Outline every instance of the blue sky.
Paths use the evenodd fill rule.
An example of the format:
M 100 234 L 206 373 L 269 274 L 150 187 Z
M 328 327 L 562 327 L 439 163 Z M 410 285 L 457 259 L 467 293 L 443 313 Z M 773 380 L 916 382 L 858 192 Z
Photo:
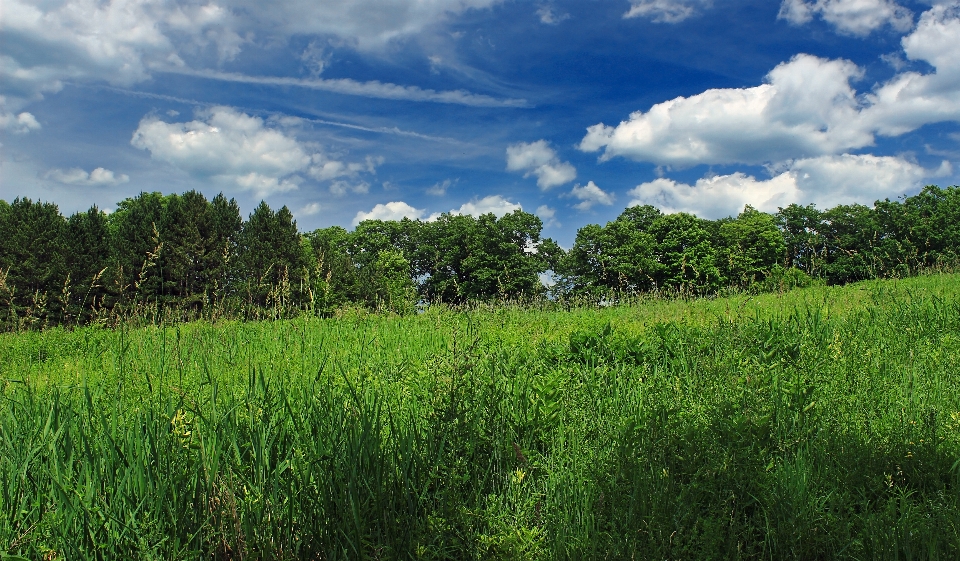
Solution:
M 245 215 L 262 199 L 274 207 L 288 205 L 302 230 L 335 225 L 350 227 L 363 218 L 427 218 L 442 212 L 506 212 L 519 207 L 544 219 L 545 233 L 569 248 L 579 226 L 612 220 L 628 205 L 645 203 L 713 218 L 737 214 L 747 203 L 767 212 L 794 202 L 824 207 L 913 194 L 924 184 L 956 185 L 960 150 L 960 5 L 957 1 L 847 0 L 552 0 L 280 0 L 5 0 L 0 30 L 0 199 L 25 197 L 56 202 L 66 214 L 97 204 L 106 209 L 141 191 L 181 192 L 196 188 L 211 198 L 219 191 L 237 199 Z

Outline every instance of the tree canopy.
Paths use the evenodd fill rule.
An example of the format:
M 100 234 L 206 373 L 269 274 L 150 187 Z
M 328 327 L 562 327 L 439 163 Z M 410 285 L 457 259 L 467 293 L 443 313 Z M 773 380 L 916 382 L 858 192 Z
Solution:
M 351 231 L 335 226 L 302 233 L 287 206 L 275 210 L 262 201 L 244 221 L 236 201 L 219 194 L 211 200 L 195 190 L 180 194 L 143 193 L 120 202 L 112 214 L 95 207 L 64 218 L 55 204 L 22 198 L 0 203 L 0 320 L 4 329 L 106 321 L 145 307 L 177 317 L 197 317 L 212 310 L 234 317 L 279 317 L 305 312 L 329 314 L 346 305 L 408 314 L 418 302 L 460 304 L 473 301 L 503 301 L 547 296 L 596 298 L 665 290 L 682 294 L 713 294 L 726 289 L 763 290 L 789 277 L 793 283 L 816 278 L 835 285 L 869 278 L 911 275 L 928 268 L 956 264 L 960 256 L 960 188 L 928 186 L 915 196 L 863 205 L 840 205 L 826 210 L 792 204 L 770 215 L 748 206 L 737 216 L 711 221 L 687 213 L 665 214 L 651 206 L 631 206 L 606 225 L 589 224 L 579 229 L 573 247 L 564 252 L 553 240 L 541 237 L 543 224 L 536 215 L 518 210 L 503 216 L 444 214 L 433 220 L 363 221 Z M 540 279 L 548 272 L 557 282 L 548 289 Z

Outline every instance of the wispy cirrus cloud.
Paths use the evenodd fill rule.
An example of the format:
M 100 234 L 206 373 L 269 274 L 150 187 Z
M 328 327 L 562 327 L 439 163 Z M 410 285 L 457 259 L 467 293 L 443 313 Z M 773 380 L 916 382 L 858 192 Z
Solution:
M 210 70 L 199 70 L 182 67 L 167 67 L 162 72 L 186 75 L 214 80 L 238 83 L 304 88 L 341 94 L 373 98 L 461 105 L 480 107 L 513 107 L 522 108 L 531 106 L 525 99 L 501 98 L 459 90 L 436 90 L 377 81 L 369 81 L 363 82 L 346 78 L 333 79 L 315 78 L 300 78 L 276 76 L 253 76 L 239 73 Z
M 645 18 L 657 23 L 678 23 L 698 14 L 701 9 L 711 7 L 712 0 L 632 0 L 630 9 L 624 15 L 624 19 L 639 18 Z

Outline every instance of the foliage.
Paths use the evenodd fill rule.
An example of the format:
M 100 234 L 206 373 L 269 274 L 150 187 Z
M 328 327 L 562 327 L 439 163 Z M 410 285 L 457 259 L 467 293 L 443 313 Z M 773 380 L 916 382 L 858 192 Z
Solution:
M 960 188 L 928 186 L 916 195 L 896 201 L 878 201 L 872 206 L 842 205 L 826 210 L 792 204 L 771 215 L 747 206 L 738 216 L 709 221 L 686 213 L 665 215 L 652 206 L 631 206 L 606 225 L 590 224 L 578 230 L 574 246 L 565 252 L 553 240 L 541 237 L 542 223 L 538 216 L 518 210 L 501 217 L 444 214 L 435 220 L 363 221 L 351 231 L 335 226 L 301 234 L 288 208 L 273 209 L 264 201 L 243 221 L 237 202 L 220 194 L 209 201 L 198 191 L 176 194 L 144 193 L 120 202 L 110 215 L 95 208 L 63 218 L 55 205 L 22 199 L 0 205 L 0 329 L 17 330 L 96 323 L 114 325 L 130 317 L 152 320 L 291 318 L 303 312 L 326 317 L 346 308 L 409 313 L 418 303 L 462 306 L 538 300 L 611 302 L 646 295 L 714 295 L 738 291 L 780 291 L 817 282 L 840 284 L 875 278 L 902 278 L 931 270 L 950 270 L 960 263 Z M 544 274 L 556 281 L 548 290 L 540 280 Z
M 508 309 L 453 313 L 434 307 L 419 315 L 355 315 L 260 322 L 193 323 L 111 330 L 94 327 L 0 335 L 0 393 L 0 555 L 35 559 L 951 559 L 960 557 L 960 392 L 955 365 L 960 361 L 960 275 L 931 276 L 702 300 L 652 300 L 635 307 L 582 308 L 565 311 Z M 400 264 L 398 253 L 380 260 Z

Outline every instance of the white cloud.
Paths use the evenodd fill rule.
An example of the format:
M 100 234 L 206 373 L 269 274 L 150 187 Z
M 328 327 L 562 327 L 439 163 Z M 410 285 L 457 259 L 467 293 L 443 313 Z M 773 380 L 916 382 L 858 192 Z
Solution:
M 73 168 L 68 170 L 54 169 L 45 173 L 43 177 L 52 180 L 69 185 L 88 186 L 98 187 L 103 186 L 114 186 L 128 182 L 130 177 L 125 174 L 116 174 L 112 171 L 99 167 L 89 173 L 79 168 Z
M 321 34 L 337 36 L 353 42 L 362 49 L 376 48 L 395 38 L 419 33 L 453 15 L 472 9 L 482 9 L 501 2 L 501 0 L 361 0 L 339 1 L 289 0 L 265 3 L 258 0 L 234 0 L 229 3 L 232 8 L 242 10 L 247 16 L 246 23 L 262 22 L 261 29 L 285 36 Z
M 313 165 L 310 167 L 309 174 L 320 181 L 342 177 L 350 177 L 355 178 L 364 173 L 376 174 L 376 168 L 381 165 L 386 160 L 382 157 L 367 156 L 363 162 L 344 163 L 340 161 L 332 160 L 322 154 L 318 153 L 312 156 Z
M 909 132 L 929 123 L 944 121 L 960 121 L 960 40 L 960 6 L 955 5 L 949 6 L 939 5 L 924 13 L 914 31 L 902 39 L 901 44 L 908 59 L 927 62 L 935 68 L 935 72 L 927 74 L 912 72 L 902 72 L 864 97 L 869 106 L 863 111 L 863 118 L 882 135 L 894 136 Z
M 282 0 L 266 3 L 255 0 L 74 0 L 5 0 L 0 25 L 0 40 L 6 45 L 16 45 L 17 49 L 5 49 L 0 58 L 0 82 L 4 91 L 18 106 L 61 88 L 66 80 L 104 80 L 116 85 L 128 85 L 148 79 L 157 70 L 187 69 L 184 59 L 201 59 L 213 48 L 220 63 L 235 57 L 246 43 L 277 44 L 293 37 L 317 35 L 339 38 L 340 43 L 364 49 L 380 48 L 393 38 L 421 33 L 451 16 L 472 9 L 489 7 L 501 0 L 355 0 L 349 1 Z M 287 84 L 365 96 L 457 103 L 496 105 L 501 101 L 460 91 L 443 92 L 372 82 L 317 79 Z M 317 75 L 325 62 L 323 53 L 313 49 L 304 61 Z M 238 81 L 273 83 L 272 79 L 213 73 L 208 77 Z M 507 100 L 507 104 L 527 105 L 521 100 Z
M 438 182 L 431 187 L 426 190 L 426 193 L 431 195 L 438 196 L 444 196 L 447 192 L 450 186 L 458 182 L 459 181 L 451 181 L 450 179 L 446 179 L 442 182 Z
M 509 146 L 506 151 L 507 165 L 507 171 L 523 171 L 525 178 L 534 175 L 538 178 L 537 184 L 543 191 L 573 181 L 576 177 L 576 169 L 570 163 L 561 161 L 545 139 L 531 143 L 522 142 Z
M 558 227 L 562 224 L 556 219 L 556 210 L 546 205 L 540 205 L 534 213 L 544 220 L 545 227 Z
M 113 84 L 128 85 L 148 78 L 151 68 L 183 64 L 179 51 L 199 48 L 214 43 L 221 52 L 221 60 L 239 53 L 240 37 L 229 28 L 230 11 L 213 3 L 204 4 L 156 0 L 52 0 L 43 2 L 5 0 L 0 28 L 0 36 L 7 45 L 17 45 L 17 49 L 6 49 L 0 60 L 0 80 L 6 93 L 20 103 L 37 98 L 44 92 L 61 90 L 64 79 L 103 79 Z
M 906 32 L 913 26 L 913 13 L 891 0 L 818 0 L 814 2 L 803 0 L 783 0 L 777 19 L 783 19 L 795 25 L 801 25 L 807 23 L 817 16 L 832 25 L 841 33 L 858 36 L 865 36 L 887 24 L 897 31 Z
M 336 196 L 343 196 L 350 193 L 357 194 L 367 194 L 369 191 L 369 183 L 363 181 L 357 182 L 353 182 L 342 180 L 332 181 L 329 189 L 331 193 Z
M 278 86 L 290 86 L 372 98 L 415 101 L 483 107 L 525 107 L 530 106 L 525 99 L 499 98 L 472 93 L 462 90 L 447 90 L 439 91 L 376 81 L 361 82 L 347 78 L 335 79 L 323 79 L 319 78 L 307 79 L 288 77 L 258 76 L 210 70 L 196 70 L 183 67 L 168 67 L 161 69 L 165 72 L 181 74 L 228 82 Z
M 552 208 L 546 205 L 542 205 L 537 208 L 535 213 L 542 218 L 549 219 L 553 219 L 555 216 L 555 209 Z
M 424 219 L 425 211 L 421 209 L 417 209 L 402 201 L 395 201 L 384 204 L 378 204 L 369 212 L 358 212 L 353 221 L 354 226 L 365 220 L 373 219 L 382 220 L 400 220 L 405 217 L 413 220 L 422 219 L 429 221 L 436 221 L 442 213 L 433 213 Z M 463 204 L 457 209 L 453 209 L 446 213 L 454 216 L 463 215 L 478 217 L 485 214 L 492 213 L 500 217 L 522 208 L 519 204 L 512 203 L 499 195 L 492 195 L 479 199 L 475 199 Z
M 710 218 L 737 215 L 747 204 L 766 212 L 773 212 L 792 203 L 813 203 L 825 209 L 840 204 L 867 203 L 887 197 L 894 198 L 919 185 L 923 179 L 950 174 L 953 170 L 948 162 L 943 162 L 939 169 L 929 170 L 899 157 L 845 154 L 838 156 L 826 156 L 789 162 L 770 179 L 762 180 L 740 173 L 702 178 L 692 185 L 661 178 L 639 185 L 628 193 L 632 198 L 628 205 L 651 204 L 667 212 L 688 212 Z
M 579 149 L 590 152 L 604 149 L 602 161 L 619 156 L 666 165 L 682 166 L 735 163 L 759 164 L 792 158 L 834 153 L 871 144 L 874 137 L 860 125 L 856 94 L 849 81 L 860 76 L 860 68 L 848 61 L 823 59 L 809 55 L 797 55 L 790 61 L 779 65 L 767 75 L 767 84 L 745 89 L 712 89 L 691 97 L 680 97 L 655 105 L 647 112 L 636 112 L 616 127 L 600 124 L 589 127 Z
M 537 13 L 542 24 L 555 25 L 570 18 L 569 13 L 559 13 L 555 12 L 553 7 L 544 5 L 538 8 Z
M 638 17 L 648 18 L 657 23 L 677 23 L 687 19 L 696 14 L 699 8 L 708 7 L 712 4 L 712 0 L 632 0 L 630 9 L 622 16 L 627 19 Z
M 317 215 L 321 211 L 322 207 L 319 202 L 312 202 L 305 205 L 296 211 L 296 216 L 301 217 Z
M 569 195 L 581 201 L 581 202 L 573 206 L 579 210 L 584 211 L 588 210 L 596 204 L 608 206 L 613 204 L 614 196 L 605 192 L 596 185 L 593 181 L 589 181 L 586 186 L 575 185 Z
M 228 107 L 216 107 L 201 113 L 199 119 L 184 123 L 167 123 L 155 117 L 147 117 L 141 121 L 131 140 L 132 146 L 150 151 L 152 158 L 169 163 L 195 176 L 207 177 L 255 192 L 262 196 L 275 192 L 295 189 L 300 179 L 296 174 L 309 169 L 314 159 L 297 140 L 278 130 L 266 127 L 262 119 L 244 114 Z
M 449 211 L 453 215 L 468 215 L 476 217 L 486 214 L 492 213 L 499 217 L 521 209 L 521 205 L 512 202 L 499 195 L 492 195 L 479 199 L 475 199 L 462 205 L 459 209 Z
M 335 194 L 366 193 L 370 185 L 361 179 L 362 174 L 373 174 L 382 159 L 368 157 L 365 162 L 350 163 L 334 160 L 297 140 L 280 129 L 269 126 L 261 118 L 248 115 L 228 107 L 216 107 L 199 112 L 197 120 L 183 123 L 167 123 L 154 116 L 144 118 L 132 136 L 131 145 L 149 151 L 153 159 L 166 162 L 192 175 L 255 192 L 260 196 L 296 189 L 303 180 L 305 174 L 319 181 L 331 181 L 330 190 Z
M 358 212 L 353 221 L 354 226 L 365 220 L 373 220 L 398 221 L 404 218 L 408 218 L 412 220 L 417 220 L 422 218 L 426 211 L 415 208 L 402 201 L 395 201 L 384 204 L 378 204 L 369 212 Z
M 39 130 L 41 126 L 34 116 L 34 115 L 28 112 L 22 112 L 16 115 L 6 112 L 0 111 L 0 130 L 8 130 L 16 134 L 24 134 L 34 130 Z M 2 98 L 0 98 L 0 106 L 2 106 Z
M 960 4 L 939 4 L 922 14 L 915 30 L 901 40 L 903 51 L 908 60 L 928 62 L 935 70 L 929 73 L 905 71 L 865 93 L 858 93 L 850 83 L 863 77 L 863 71 L 850 61 L 824 59 L 803 53 L 776 67 L 767 76 L 765 85 L 738 89 L 714 89 L 689 97 L 680 97 L 654 105 L 646 112 L 638 111 L 615 127 L 599 124 L 589 127 L 579 147 L 588 152 L 602 151 L 601 161 L 620 156 L 667 166 L 686 167 L 702 164 L 771 164 L 788 160 L 840 154 L 874 145 L 876 135 L 899 136 L 928 124 L 949 121 L 960 122 L 960 40 Z

